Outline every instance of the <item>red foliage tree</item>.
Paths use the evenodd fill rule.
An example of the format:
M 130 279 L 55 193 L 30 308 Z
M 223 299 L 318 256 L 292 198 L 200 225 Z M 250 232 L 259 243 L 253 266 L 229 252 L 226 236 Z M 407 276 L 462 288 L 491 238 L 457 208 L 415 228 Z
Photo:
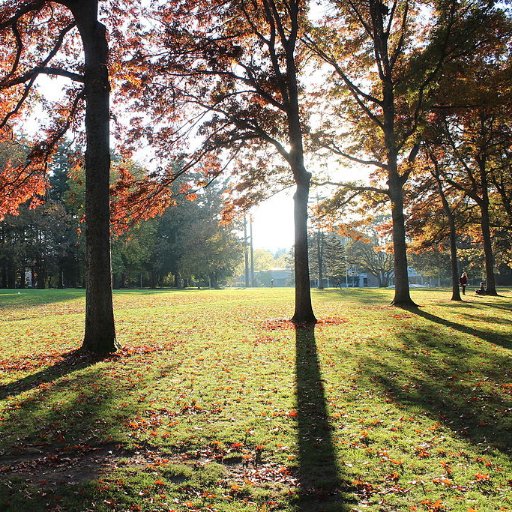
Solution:
M 110 108 L 109 53 L 106 27 L 99 20 L 99 0 L 26 0 L 22 2 L 9 0 L 0 7 L 0 35 L 6 43 L 2 49 L 4 54 L 0 66 L 0 142 L 12 138 L 20 124 L 26 119 L 27 110 L 33 107 L 37 98 L 36 81 L 40 75 L 62 76 L 72 80 L 73 85 L 65 88 L 63 102 L 48 103 L 50 124 L 30 150 L 26 162 L 7 164 L 0 176 L 0 214 L 15 213 L 18 205 L 44 191 L 46 184 L 47 164 L 60 140 L 68 130 L 81 124 L 85 99 L 86 237 L 86 320 L 83 347 L 100 354 L 118 349 L 115 333 L 112 299 L 110 249 L 109 192 L 110 158 Z M 119 41 L 121 25 L 126 24 L 129 6 L 112 1 L 103 7 L 103 13 L 108 13 L 115 40 Z
M 304 67 L 304 55 L 300 41 L 307 14 L 307 3 L 300 0 L 265 0 L 254 2 L 209 0 L 200 4 L 185 0 L 164 4 L 153 18 L 153 28 L 142 27 L 148 43 L 132 61 L 133 67 L 144 70 L 139 79 L 153 84 L 149 91 L 141 94 L 140 84 L 126 82 L 126 89 L 130 91 L 132 104 L 141 111 L 140 105 L 146 105 L 146 113 L 153 119 L 152 130 L 141 133 L 155 146 L 155 156 L 168 160 L 168 165 L 155 171 L 153 179 L 163 190 L 179 174 L 191 168 L 202 167 L 204 185 L 228 167 L 233 169 L 238 184 L 233 192 L 241 195 L 231 204 L 235 209 L 268 195 L 278 180 L 295 183 L 295 280 L 296 288 L 294 322 L 316 322 L 311 302 L 307 242 L 307 207 L 311 176 L 305 165 L 304 135 L 305 131 L 305 104 L 300 75 Z M 134 133 L 140 136 L 141 117 L 134 125 Z

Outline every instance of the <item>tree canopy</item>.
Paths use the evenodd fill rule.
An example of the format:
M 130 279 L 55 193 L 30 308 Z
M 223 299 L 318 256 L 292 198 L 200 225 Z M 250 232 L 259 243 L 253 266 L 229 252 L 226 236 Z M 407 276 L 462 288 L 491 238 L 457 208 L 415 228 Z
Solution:
M 170 262 L 163 254 L 154 264 L 153 280 L 160 281 L 157 269 L 171 269 L 175 275 L 199 276 L 213 283 L 237 264 L 222 251 L 233 253 L 237 238 L 218 225 L 285 187 L 295 186 L 294 211 L 295 323 L 316 322 L 310 295 L 310 265 L 322 282 L 322 254 L 336 238 L 318 233 L 312 246 L 308 241 L 308 204 L 314 169 L 327 162 L 330 184 L 340 185 L 339 170 L 348 164 L 373 169 L 368 183 L 352 180 L 339 186 L 329 204 L 332 216 L 345 216 L 344 205 L 360 194 L 366 208 L 382 214 L 382 204 L 390 206 L 389 236 L 393 246 L 390 252 L 371 249 L 386 269 L 392 253 L 396 305 L 412 306 L 408 276 L 408 243 L 416 251 L 450 237 L 453 282 L 457 273 L 457 232 L 464 224 L 468 237 L 482 248 L 488 293 L 495 294 L 496 254 L 505 262 L 510 251 L 512 189 L 510 175 L 510 14 L 504 5 L 473 0 L 460 2 L 400 0 L 385 3 L 375 0 L 309 2 L 305 0 L 219 0 L 137 3 L 132 1 L 8 0 L 0 7 L 0 35 L 4 42 L 0 67 L 0 218 L 6 218 L 4 241 L 14 237 L 22 218 L 36 230 L 44 231 L 47 256 L 55 253 L 50 232 L 29 210 L 42 204 L 55 225 L 84 221 L 83 276 L 87 290 L 85 347 L 101 353 L 117 349 L 111 293 L 111 236 L 115 237 L 114 271 L 120 283 L 156 254 L 149 240 L 172 238 L 184 255 Z M 77 210 L 70 207 L 76 184 L 68 190 L 59 167 L 61 143 L 67 136 L 79 151 L 66 155 L 70 168 L 84 168 L 86 201 Z M 174 221 L 188 210 L 202 222 L 190 226 L 188 235 L 172 233 Z M 71 233 L 58 244 L 62 262 L 78 239 Z M 228 190 L 216 190 L 215 180 L 229 180 Z M 435 205 L 442 216 L 429 215 L 429 205 Z M 138 242 L 125 231 L 138 230 Z M 112 166 L 113 148 L 121 158 Z

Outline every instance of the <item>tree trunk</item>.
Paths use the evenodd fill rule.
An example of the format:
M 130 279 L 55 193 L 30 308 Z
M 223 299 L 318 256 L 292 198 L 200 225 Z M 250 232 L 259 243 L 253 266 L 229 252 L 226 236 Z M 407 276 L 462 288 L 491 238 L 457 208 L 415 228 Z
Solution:
M 392 229 L 394 264 L 395 294 L 392 304 L 397 306 L 412 307 L 418 306 L 411 300 L 409 287 L 406 238 L 403 197 L 403 186 L 405 179 L 398 173 L 398 153 L 395 132 L 395 108 L 394 85 L 389 75 L 382 83 L 384 124 L 383 129 L 387 155 L 388 177 L 388 189 L 392 213 Z M 382 44 L 387 46 L 387 39 L 383 39 Z
M 322 290 L 324 289 L 323 282 L 323 256 L 322 237 L 322 233 L 319 229 L 317 232 L 317 248 L 318 270 L 318 289 Z
M 457 252 L 456 237 L 456 231 L 454 219 L 452 212 L 448 215 L 450 235 L 450 258 L 451 266 L 452 288 L 452 294 L 451 301 L 460 301 L 462 300 L 460 292 L 459 281 L 459 273 Z
M 308 211 L 307 210 L 311 175 L 304 171 L 304 178 L 296 180 L 297 184 L 296 191 L 294 195 L 294 215 L 295 237 L 294 255 L 295 271 L 295 312 L 291 321 L 297 324 L 304 323 L 316 323 L 316 319 L 312 308 L 310 284 L 307 230 Z
M 444 193 L 439 172 L 436 161 L 434 161 L 435 171 L 434 177 L 435 177 L 439 194 L 441 198 L 444 212 L 447 217 L 449 225 L 450 253 L 452 288 L 452 295 L 451 300 L 456 301 L 461 301 L 462 299 L 460 294 L 459 281 L 459 273 L 457 252 L 456 239 L 456 232 L 455 219 L 452 211 Z
M 483 245 L 485 261 L 486 281 L 486 294 L 489 295 L 497 296 L 496 284 L 494 272 L 494 258 L 490 230 L 490 224 L 488 206 L 488 201 L 484 201 L 480 204 L 481 218 L 481 228 L 483 240 Z
M 486 294 L 489 295 L 497 296 L 496 284 L 494 272 L 494 256 L 492 246 L 489 212 L 489 184 L 488 180 L 489 176 L 489 172 L 487 168 L 487 158 L 485 152 L 482 152 L 482 155 L 477 158 L 482 195 L 481 199 L 477 202 L 479 206 L 481 215 L 481 230 L 482 234 L 485 263 L 486 279 Z M 482 124 L 485 122 L 482 119 Z
M 308 204 L 311 175 L 306 169 L 304 163 L 304 155 L 303 136 L 299 103 L 299 93 L 296 62 L 295 47 L 297 33 L 291 34 L 285 46 L 286 52 L 286 94 L 288 98 L 287 118 L 288 124 L 288 140 L 291 148 L 288 156 L 288 160 L 296 186 L 294 197 L 294 217 L 295 241 L 294 252 L 295 274 L 295 311 L 291 321 L 297 324 L 313 324 L 317 322 L 312 309 L 309 264 L 307 227 L 308 213 Z M 290 16 L 292 20 L 292 26 L 298 23 L 299 10 L 297 3 L 291 2 Z
M 67 3 L 74 15 L 82 38 L 85 56 L 86 132 L 86 153 L 85 158 L 86 180 L 86 316 L 83 348 L 98 353 L 108 353 L 116 350 L 120 347 L 116 341 L 113 310 L 110 241 L 109 180 L 110 172 L 109 109 L 108 46 L 105 27 L 97 21 L 98 7 L 98 0 L 79 1 L 74 0 Z
M 403 189 L 397 171 L 389 180 L 389 188 L 392 212 L 392 232 L 393 242 L 394 264 L 395 293 L 392 304 L 399 306 L 414 307 L 418 306 L 411 300 L 409 286 L 405 224 L 403 200 Z

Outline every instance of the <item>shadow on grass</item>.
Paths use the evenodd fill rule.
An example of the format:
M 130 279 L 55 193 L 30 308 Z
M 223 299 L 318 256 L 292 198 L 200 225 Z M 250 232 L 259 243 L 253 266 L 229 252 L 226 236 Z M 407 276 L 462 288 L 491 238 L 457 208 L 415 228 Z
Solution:
M 505 336 L 496 333 L 490 329 L 488 330 L 483 330 L 477 329 L 445 319 L 422 310 L 418 308 L 402 308 L 408 310 L 408 311 L 433 323 L 441 325 L 462 333 L 477 337 L 482 341 L 492 343 L 508 349 L 512 348 L 512 331 L 509 336 Z
M 485 316 L 485 321 L 491 324 L 500 325 L 504 325 L 511 326 L 511 319 L 495 316 Z M 460 316 L 468 320 L 468 321 L 477 322 L 482 320 L 482 316 L 477 314 L 459 313 Z
M 468 300 L 465 296 L 461 302 L 452 301 L 441 303 L 435 304 L 441 308 L 452 309 L 462 309 L 466 308 L 478 311 L 479 307 L 487 308 L 491 308 L 497 310 L 501 310 L 508 311 L 512 312 L 512 301 L 507 305 L 502 302 L 492 301 L 483 302 L 486 300 L 484 297 L 479 297 L 475 297 L 476 300 Z
M 0 310 L 3 308 L 12 308 L 29 307 L 59 303 L 81 298 L 85 300 L 85 290 L 77 288 L 68 289 L 0 289 Z M 193 294 L 194 292 L 207 290 L 207 288 L 198 289 L 194 288 L 179 289 L 175 288 L 157 288 L 130 289 L 125 288 L 113 290 L 114 297 L 117 295 L 149 295 L 175 293 L 182 293 Z M 213 289 L 211 291 L 218 291 Z
M 45 289 L 41 290 L 37 289 L 0 289 L 0 309 L 7 308 L 31 307 L 67 301 L 85 297 L 85 293 L 84 289 Z
M 95 364 L 98 360 L 86 354 L 74 352 L 51 367 L 40 371 L 3 388 L 1 398 L 7 398 L 0 423 L 0 511 L 7 512 L 62 510 L 89 510 L 98 495 L 98 479 L 111 471 L 119 457 L 125 454 L 122 425 L 135 415 L 138 404 L 128 403 L 125 389 L 103 364 Z M 23 391 L 33 390 L 29 395 L 19 396 Z
M 327 410 L 327 404 L 317 351 L 314 330 L 314 326 L 308 327 L 296 327 L 296 362 L 298 429 L 300 494 L 298 511 L 336 511 L 341 512 L 349 509 L 347 504 L 350 500 L 349 494 L 351 490 L 347 484 L 341 479 L 332 436 L 332 429 Z
M 511 304 L 507 306 L 507 305 L 493 303 L 485 302 L 480 302 L 476 304 L 479 306 L 487 307 L 491 307 L 494 309 L 501 309 L 503 310 L 512 312 L 512 301 Z M 502 297 L 504 296 L 499 296 Z
M 0 386 L 0 400 L 4 400 L 11 397 L 14 397 L 22 393 L 46 384 L 49 384 L 58 379 L 64 376 L 97 363 L 100 359 L 89 354 L 81 350 L 74 350 L 64 355 L 62 360 L 53 365 L 9 384 Z
M 505 353 L 500 353 L 478 340 L 472 347 L 455 333 L 439 331 L 438 324 L 449 327 L 456 331 L 477 336 L 483 341 L 488 341 L 488 333 L 482 333 L 439 318 L 421 311 L 413 311 L 432 323 L 424 327 L 418 327 L 413 330 L 404 328 L 398 335 L 404 348 L 383 348 L 378 358 L 366 358 L 361 365 L 369 382 L 380 385 L 387 399 L 411 410 L 421 410 L 434 420 L 443 424 L 458 436 L 480 446 L 483 451 L 495 449 L 509 455 L 512 445 L 512 424 L 511 420 L 512 400 L 506 393 L 511 377 L 510 357 Z
M 313 289 L 315 298 L 324 298 L 330 301 L 336 297 L 340 299 L 347 298 L 359 302 L 374 302 L 383 303 L 383 305 L 389 305 L 388 289 L 384 288 L 331 288 L 329 289 Z

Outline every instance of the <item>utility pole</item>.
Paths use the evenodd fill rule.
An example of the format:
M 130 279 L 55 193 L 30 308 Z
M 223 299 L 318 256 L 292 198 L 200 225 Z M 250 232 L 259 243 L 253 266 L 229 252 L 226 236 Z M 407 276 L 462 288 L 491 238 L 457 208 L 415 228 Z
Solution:
M 323 243 L 321 227 L 318 221 L 317 236 L 317 249 L 318 271 L 318 289 L 324 289 L 323 282 Z M 317 204 L 319 204 L 319 197 L 318 192 L 316 196 Z
M 252 215 L 249 215 L 249 225 L 250 247 L 250 279 L 251 287 L 255 287 L 254 264 L 254 257 L 253 234 L 253 228 Z
M 247 288 L 250 286 L 249 281 L 249 263 L 248 244 L 247 223 L 247 219 L 245 215 L 244 216 L 244 256 L 245 278 L 245 287 Z

